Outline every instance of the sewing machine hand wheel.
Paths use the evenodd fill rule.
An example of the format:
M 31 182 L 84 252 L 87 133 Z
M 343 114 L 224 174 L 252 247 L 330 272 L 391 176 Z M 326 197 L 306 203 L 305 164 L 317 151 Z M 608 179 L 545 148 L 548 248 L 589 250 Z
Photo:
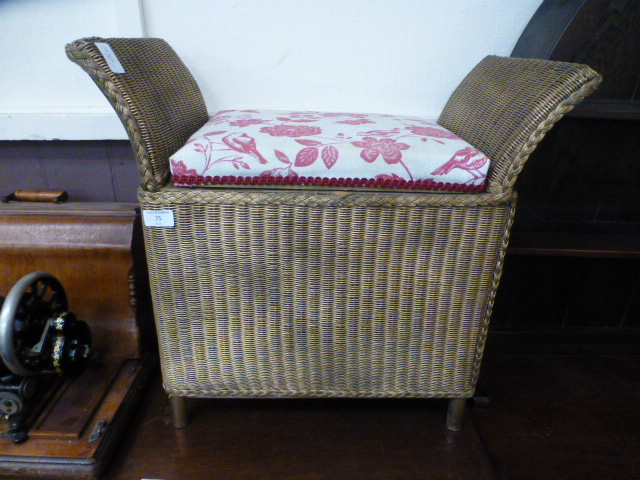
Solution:
M 83 368 L 90 353 L 91 337 L 89 328 L 85 322 L 77 321 L 73 313 L 69 312 L 66 294 L 60 282 L 50 274 L 42 272 L 36 272 L 25 276 L 15 284 L 5 299 L 0 312 L 0 355 L 5 366 L 16 375 L 29 376 L 44 373 L 73 373 Z

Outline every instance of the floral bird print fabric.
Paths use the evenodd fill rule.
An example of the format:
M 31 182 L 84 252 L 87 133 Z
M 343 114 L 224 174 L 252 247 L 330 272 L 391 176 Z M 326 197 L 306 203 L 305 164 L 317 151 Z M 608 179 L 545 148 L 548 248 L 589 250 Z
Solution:
M 383 114 L 300 112 L 253 110 L 224 110 L 215 115 L 170 159 L 174 185 L 179 186 L 226 184 L 268 184 L 338 186 L 342 185 L 388 188 L 411 188 L 475 192 L 484 191 L 489 160 L 484 154 L 453 133 L 427 119 Z

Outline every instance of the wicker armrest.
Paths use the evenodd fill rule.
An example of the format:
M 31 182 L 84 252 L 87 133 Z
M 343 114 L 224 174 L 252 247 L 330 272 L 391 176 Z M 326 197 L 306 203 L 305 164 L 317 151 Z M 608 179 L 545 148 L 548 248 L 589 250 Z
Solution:
M 152 38 L 119 38 L 105 39 L 93 37 L 75 41 L 66 46 L 67 56 L 89 74 L 116 111 L 128 134 L 138 163 L 143 191 L 156 191 L 168 183 L 170 179 L 169 156 L 181 147 L 193 133 L 208 120 L 208 112 L 199 87 L 188 70 L 175 52 L 164 40 Z M 114 73 L 95 43 L 109 44 L 126 73 Z
M 597 89 L 602 80 L 601 76 L 585 65 L 534 59 L 528 59 L 488 56 L 471 71 L 453 93 L 440 116 L 438 122 L 482 151 L 492 160 L 488 175 L 488 190 L 493 191 L 508 191 L 512 190 L 519 174 L 530 155 L 547 132 L 568 112 Z
M 585 65 L 530 59 L 523 59 L 488 56 L 473 69 L 452 94 L 437 122 L 487 155 L 491 161 L 487 179 L 488 190 L 495 193 L 511 191 L 520 172 L 529 156 L 544 136 L 559 119 L 598 87 L 602 77 Z M 130 138 L 139 166 L 143 190 L 155 192 L 170 181 L 169 157 L 183 145 L 208 119 L 207 109 L 198 85 L 179 57 L 164 40 L 148 38 L 132 39 L 114 39 L 86 38 L 74 42 L 66 46 L 67 56 L 88 73 L 116 110 Z M 125 73 L 115 73 L 96 46 L 97 42 L 109 45 L 124 68 Z

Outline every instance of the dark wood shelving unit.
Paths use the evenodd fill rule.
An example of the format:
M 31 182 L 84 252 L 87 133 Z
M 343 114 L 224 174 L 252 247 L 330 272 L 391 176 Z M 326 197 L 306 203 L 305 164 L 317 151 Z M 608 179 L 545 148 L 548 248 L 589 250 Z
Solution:
M 534 229 L 530 230 L 519 229 L 513 233 L 510 244 L 509 253 L 513 255 L 531 255 L 562 256 L 596 258 L 640 258 L 640 233 L 608 232 L 597 231 L 585 232 Z
M 560 121 L 541 143 L 522 173 L 517 188 L 520 196 L 502 281 L 492 322 L 494 327 L 523 332 L 542 328 L 548 331 L 565 332 L 586 329 L 632 334 L 640 329 L 640 11 L 640 2 L 632 0 L 544 0 L 516 44 L 511 56 L 585 63 L 603 75 L 604 80 L 599 90 Z
M 596 119 L 625 120 L 636 121 L 640 120 L 640 101 L 632 100 L 610 99 L 596 99 L 592 100 L 588 99 L 583 102 L 568 114 L 572 117 Z

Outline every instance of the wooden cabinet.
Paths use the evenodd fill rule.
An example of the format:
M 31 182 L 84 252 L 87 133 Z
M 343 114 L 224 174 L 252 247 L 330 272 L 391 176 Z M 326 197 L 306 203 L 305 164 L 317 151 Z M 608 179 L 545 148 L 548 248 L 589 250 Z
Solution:
M 31 204 L 0 204 L 0 295 L 6 296 L 15 283 L 27 274 L 36 271 L 45 271 L 53 275 L 61 282 L 68 297 L 69 308 L 80 319 L 87 322 L 92 332 L 94 354 L 86 371 L 76 378 L 59 380 L 41 396 L 48 402 L 34 414 L 26 443 L 16 444 L 8 437 L 0 438 L 0 477 L 9 476 L 48 478 L 93 478 L 101 472 L 124 432 L 142 389 L 152 369 L 155 340 L 139 218 L 135 204 L 117 203 Z
M 545 0 L 523 33 L 511 56 L 586 63 L 604 76 L 604 82 L 599 90 L 554 127 L 532 155 L 519 180 L 519 205 L 493 321 L 493 329 L 530 330 L 541 329 L 629 333 L 640 329 L 640 128 L 640 2 L 599 0 Z

